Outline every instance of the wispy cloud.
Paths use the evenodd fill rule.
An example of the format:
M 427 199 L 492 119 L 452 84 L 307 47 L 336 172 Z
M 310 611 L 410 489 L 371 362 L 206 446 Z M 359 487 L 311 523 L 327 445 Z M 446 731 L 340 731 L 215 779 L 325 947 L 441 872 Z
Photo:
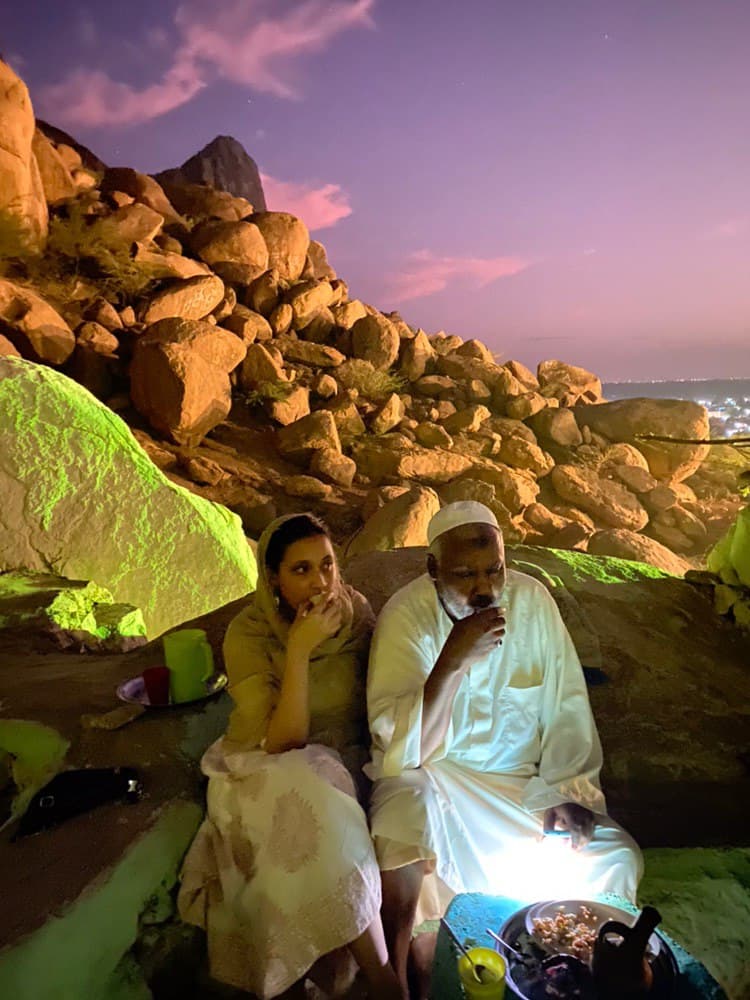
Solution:
M 391 277 L 390 292 L 395 301 L 402 302 L 431 295 L 442 290 L 455 281 L 466 280 L 475 287 L 482 288 L 503 277 L 508 277 L 519 273 L 530 266 L 530 261 L 515 257 L 480 258 L 462 257 L 438 257 L 427 249 L 412 253 L 399 273 Z
M 214 66 L 224 78 L 249 86 L 256 90 L 287 98 L 297 98 L 301 96 L 290 74 L 293 61 L 301 56 L 323 50 L 332 39 L 343 32 L 358 27 L 372 27 L 371 11 L 375 0 L 339 0 L 335 2 L 320 0 L 304 0 L 279 14 L 262 16 L 262 7 L 279 9 L 279 2 L 262 4 L 255 0 L 225 0 L 207 12 L 205 3 L 192 3 L 179 8 L 175 20 L 186 51 L 194 59 Z
M 750 216 L 735 216 L 737 217 L 727 218 L 709 229 L 705 235 L 710 239 L 730 239 L 743 234 L 750 229 Z
M 130 125 L 153 119 L 185 104 L 215 79 L 225 79 L 280 98 L 299 99 L 302 92 L 295 79 L 298 59 L 323 50 L 336 36 L 351 29 L 373 26 L 371 11 L 376 0 L 305 0 L 281 6 L 274 0 L 216 0 L 209 11 L 201 0 L 191 0 L 177 8 L 174 19 L 173 60 L 159 81 L 142 88 L 114 79 L 103 71 L 79 70 L 41 91 L 40 102 L 46 115 L 66 124 L 92 126 Z M 153 33 L 144 39 L 144 45 L 154 44 Z
M 316 186 L 293 182 L 283 181 L 263 173 L 261 178 L 268 208 L 272 210 L 289 212 L 302 219 L 310 230 L 318 230 L 330 227 L 351 214 L 352 210 L 347 193 L 338 185 L 332 183 Z
M 43 90 L 40 103 L 46 116 L 57 123 L 71 125 L 100 126 L 131 125 L 159 117 L 191 100 L 206 84 L 190 61 L 182 60 L 174 63 L 160 81 L 140 90 L 130 85 L 116 81 L 102 71 L 77 70 L 60 83 L 49 86 Z

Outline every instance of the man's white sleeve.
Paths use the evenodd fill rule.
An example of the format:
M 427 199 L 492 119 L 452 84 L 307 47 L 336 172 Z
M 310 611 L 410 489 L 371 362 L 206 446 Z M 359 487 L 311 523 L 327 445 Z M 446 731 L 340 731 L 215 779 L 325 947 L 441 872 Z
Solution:
M 367 774 L 374 779 L 399 775 L 406 769 L 419 767 L 421 762 L 422 713 L 424 686 L 436 659 L 435 642 L 412 608 L 389 604 L 380 615 L 374 632 L 370 654 L 367 689 L 368 717 L 372 743 L 372 763 L 365 768 Z M 439 750 L 434 756 L 442 756 Z
M 584 677 L 575 648 L 552 597 L 544 590 L 540 595 L 538 643 L 545 674 L 541 727 L 542 748 L 538 774 L 530 780 L 524 793 L 523 803 L 529 811 L 539 811 L 567 802 L 575 802 L 595 812 L 605 813 L 606 805 L 599 781 L 602 758 L 601 746 L 590 706 Z

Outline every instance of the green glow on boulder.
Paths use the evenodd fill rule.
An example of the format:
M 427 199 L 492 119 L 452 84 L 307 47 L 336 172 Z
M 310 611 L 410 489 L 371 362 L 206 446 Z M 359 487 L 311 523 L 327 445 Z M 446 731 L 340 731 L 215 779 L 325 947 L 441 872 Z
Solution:
M 646 579 L 655 579 L 672 578 L 672 575 L 649 564 L 608 556 L 595 556 L 572 550 L 551 549 L 573 572 L 574 578 L 582 582 L 587 579 L 609 584 L 615 584 L 642 581 Z
M 61 769 L 70 742 L 55 730 L 40 723 L 27 720 L 6 719 L 0 721 L 0 749 L 12 757 L 12 773 L 14 782 L 18 790 L 12 809 L 13 818 L 21 814 L 36 791 Z
M 32 574 L 20 572 L 0 573 L 0 628 L 24 626 L 47 629 L 48 625 L 68 632 L 86 632 L 102 640 L 131 637 L 147 636 L 141 610 L 128 605 L 115 603 L 109 591 L 93 582 L 71 581 L 48 574 Z
M 113 601 L 140 608 L 150 637 L 248 594 L 255 586 L 258 571 L 239 518 L 226 509 L 172 483 L 152 462 L 123 420 L 74 381 L 47 367 L 16 358 L 0 358 L 0 492 L 5 500 L 0 515 L 0 569 L 51 572 L 72 580 L 94 580 L 109 592 Z

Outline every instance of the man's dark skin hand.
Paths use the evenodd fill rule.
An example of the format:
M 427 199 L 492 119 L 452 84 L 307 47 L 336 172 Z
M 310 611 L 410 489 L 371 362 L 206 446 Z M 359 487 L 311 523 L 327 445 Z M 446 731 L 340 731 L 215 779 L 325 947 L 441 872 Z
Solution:
M 504 609 L 490 606 L 454 623 L 443 649 L 443 654 L 461 668 L 467 669 L 475 663 L 481 661 L 491 654 L 501 643 L 505 632 Z
M 502 642 L 505 631 L 504 610 L 493 606 L 484 609 L 455 622 L 425 686 L 424 693 L 421 749 L 423 761 L 438 747 L 446 733 L 455 696 L 462 679 L 473 664 L 480 661 L 492 653 Z
M 582 849 L 590 842 L 593 836 L 595 825 L 595 818 L 592 811 L 576 803 L 569 802 L 547 809 L 544 814 L 543 829 L 545 834 L 551 833 L 556 830 L 564 830 L 569 831 L 571 839 L 571 845 L 574 850 Z

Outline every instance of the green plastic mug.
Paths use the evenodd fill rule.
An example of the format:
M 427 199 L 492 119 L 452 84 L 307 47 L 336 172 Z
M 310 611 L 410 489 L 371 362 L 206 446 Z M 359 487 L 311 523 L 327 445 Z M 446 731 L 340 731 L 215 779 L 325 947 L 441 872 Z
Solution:
M 204 630 L 198 629 L 184 629 L 165 635 L 163 639 L 165 661 L 170 673 L 170 696 L 172 704 L 196 700 L 206 695 L 206 681 L 214 672 L 213 654 Z

